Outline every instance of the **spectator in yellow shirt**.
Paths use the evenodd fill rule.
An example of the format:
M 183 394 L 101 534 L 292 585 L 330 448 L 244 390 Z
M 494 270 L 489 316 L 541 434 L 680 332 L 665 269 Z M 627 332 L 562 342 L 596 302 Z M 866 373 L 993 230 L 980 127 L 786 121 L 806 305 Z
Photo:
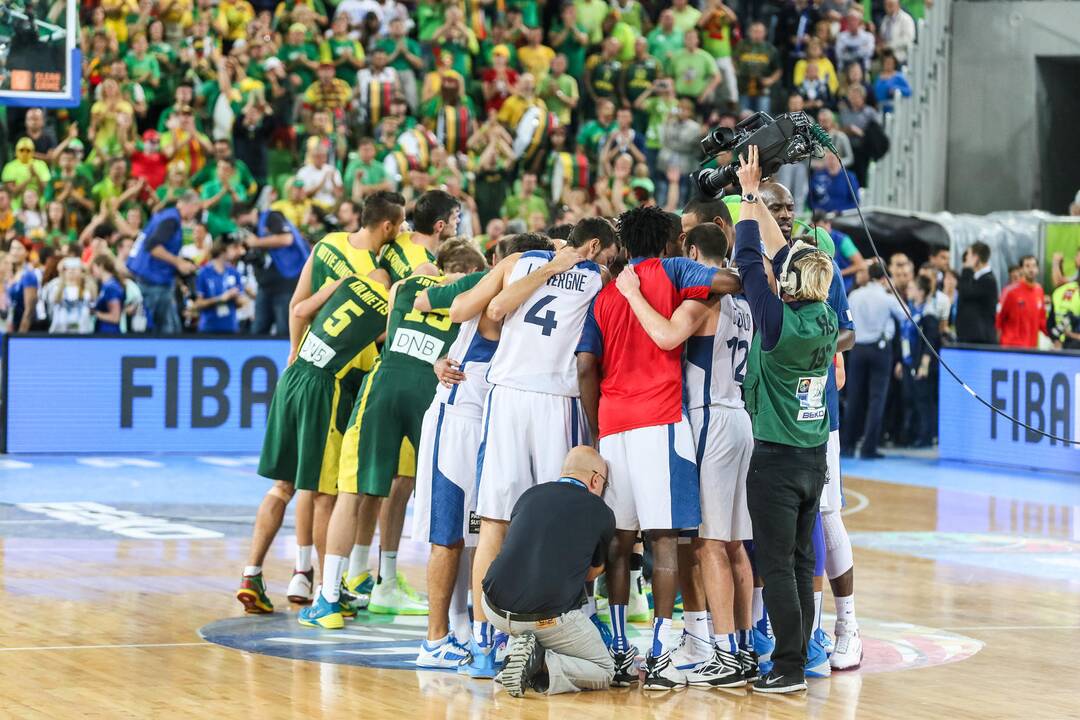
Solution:
M 271 209 L 282 213 L 290 223 L 299 228 L 305 226 L 313 206 L 312 201 L 307 198 L 304 188 L 304 182 L 297 177 L 288 182 L 286 198 L 276 201 L 271 205 Z
M 531 28 L 527 31 L 528 39 L 528 44 L 518 49 L 518 59 L 521 66 L 524 71 L 531 74 L 540 83 L 549 72 L 555 53 L 552 48 L 542 44 L 543 36 L 543 29 L 539 28 Z
M 217 12 L 215 20 L 215 27 L 225 39 L 233 41 L 246 38 L 247 27 L 255 18 L 254 7 L 246 0 L 221 0 Z
M 304 104 L 309 111 L 325 110 L 333 114 L 341 114 L 352 99 L 352 90 L 347 82 L 336 77 L 336 69 L 333 63 L 324 60 L 319 66 L 316 82 L 307 88 L 303 96 Z
M 813 37 L 807 41 L 807 57 L 798 61 L 795 65 L 793 73 L 793 83 L 796 88 L 801 85 L 806 75 L 807 64 L 815 64 L 818 68 L 818 77 L 827 82 L 831 95 L 836 96 L 839 86 L 839 82 L 836 70 L 832 62 L 824 54 L 824 50 L 820 39 Z

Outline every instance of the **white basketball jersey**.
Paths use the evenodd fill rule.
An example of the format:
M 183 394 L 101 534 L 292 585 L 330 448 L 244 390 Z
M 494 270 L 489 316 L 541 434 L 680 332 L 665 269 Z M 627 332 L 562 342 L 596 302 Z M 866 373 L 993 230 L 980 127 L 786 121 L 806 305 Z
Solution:
M 440 383 L 437 387 L 436 400 L 461 412 L 478 418 L 482 417 L 484 401 L 491 385 L 486 378 L 491 360 L 499 342 L 485 338 L 479 333 L 479 316 L 461 324 L 456 339 L 447 353 L 447 357 L 460 363 L 459 369 L 466 375 L 466 379 L 448 389 Z
M 692 336 L 687 340 L 684 364 L 684 399 L 687 408 L 698 408 L 713 405 L 731 408 L 743 408 L 744 404 L 741 389 L 746 370 L 746 365 L 753 333 L 753 324 L 749 306 L 745 298 L 731 295 L 720 298 L 720 312 L 715 336 Z
M 568 397 L 579 397 L 575 353 L 588 309 L 602 285 L 599 266 L 586 260 L 570 270 L 552 277 L 520 306 L 505 317 L 498 346 L 492 359 L 488 379 L 493 384 L 524 390 Z M 528 251 L 520 257 L 510 274 L 509 283 L 516 281 L 548 262 L 555 254 L 550 251 Z

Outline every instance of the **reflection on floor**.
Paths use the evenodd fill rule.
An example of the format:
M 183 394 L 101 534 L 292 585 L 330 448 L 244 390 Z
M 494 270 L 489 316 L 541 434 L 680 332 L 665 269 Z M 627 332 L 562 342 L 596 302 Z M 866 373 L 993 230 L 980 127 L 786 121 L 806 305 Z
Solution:
M 266 484 L 254 474 L 255 458 L 206 456 L 105 457 L 23 456 L 0 458 L 0 596 L 11 609 L 0 647 L 0 716 L 56 717 L 58 707 L 76 708 L 87 717 L 178 717 L 211 712 L 218 717 L 276 717 L 363 712 L 365 717 L 455 718 L 470 717 L 614 718 L 627 711 L 658 717 L 943 717 L 1078 717 L 1076 685 L 1059 679 L 1075 677 L 1075 648 L 1080 639 L 1080 477 L 1027 474 L 902 457 L 845 463 L 849 526 L 855 546 L 858 608 L 868 642 L 863 669 L 813 682 L 806 698 L 751 698 L 744 692 L 679 692 L 652 699 L 634 690 L 515 702 L 490 684 L 409 668 L 424 619 L 385 620 L 364 614 L 341 634 L 306 630 L 297 625 L 283 595 L 293 552 L 288 530 L 280 536 L 265 567 L 272 596 L 283 612 L 260 618 L 244 618 L 231 595 L 245 556 L 251 519 Z M 423 586 L 425 547 L 405 540 L 400 561 L 415 586 Z

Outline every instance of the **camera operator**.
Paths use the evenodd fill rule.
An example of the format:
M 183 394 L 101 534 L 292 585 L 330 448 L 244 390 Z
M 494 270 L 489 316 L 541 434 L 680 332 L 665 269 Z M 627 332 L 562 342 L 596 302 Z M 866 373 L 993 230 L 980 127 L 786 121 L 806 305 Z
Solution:
M 284 337 L 288 334 L 289 305 L 297 282 L 310 252 L 310 247 L 297 228 L 280 212 L 273 210 L 261 211 L 247 203 L 237 203 L 233 211 L 233 218 L 239 228 L 238 237 L 249 249 L 247 260 L 252 264 L 258 287 L 255 303 L 255 315 L 252 334 L 271 334 Z
M 825 394 L 828 372 L 837 344 L 837 314 L 826 304 L 834 270 L 832 260 L 826 254 L 799 241 L 789 248 L 775 221 L 757 195 L 761 176 L 757 146 L 749 146 L 747 156 L 740 159 L 739 178 L 743 193 L 740 215 L 742 220 L 736 227 L 736 261 L 753 316 L 755 333 L 750 349 L 744 386 L 747 407 L 751 413 L 755 443 L 747 481 L 747 499 L 754 530 L 758 573 L 764 578 L 764 596 L 776 637 L 772 670 L 753 686 L 757 692 L 784 693 L 805 690 L 804 669 L 814 616 L 814 553 L 812 535 L 827 472 L 826 448 L 830 433 Z M 772 293 L 762 260 L 762 241 L 772 264 L 781 297 Z

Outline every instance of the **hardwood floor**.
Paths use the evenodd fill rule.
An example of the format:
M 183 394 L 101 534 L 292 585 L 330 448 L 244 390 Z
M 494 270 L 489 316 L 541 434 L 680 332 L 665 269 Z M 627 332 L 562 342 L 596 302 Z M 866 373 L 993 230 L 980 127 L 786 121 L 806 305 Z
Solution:
M 13 519 L 0 538 L 0 600 L 8 613 L 0 635 L 0 718 L 390 718 L 436 720 L 467 718 L 587 719 L 646 718 L 972 718 L 1080 718 L 1080 684 L 1076 670 L 1080 633 L 1080 539 L 1074 507 L 1016 501 L 987 494 L 846 478 L 851 513 L 845 517 L 856 548 L 857 610 L 868 638 L 865 668 L 813 682 L 801 697 L 760 697 L 744 691 L 682 691 L 655 698 L 630 690 L 514 700 L 490 684 L 447 674 L 289 659 L 235 649 L 201 640 L 199 629 L 223 619 L 243 617 L 232 595 L 246 549 L 243 533 L 212 539 L 174 540 L 49 537 L 47 531 L 24 537 Z M 287 653 L 310 646 L 348 662 L 365 657 L 409 660 L 406 648 L 379 656 L 380 643 L 367 644 L 364 621 L 348 627 L 361 650 L 340 650 L 336 640 L 299 627 L 290 617 L 274 619 L 283 636 L 251 645 L 262 653 L 276 641 Z M 289 613 L 283 590 L 290 573 L 290 539 L 281 536 L 265 569 L 274 601 Z M 391 651 L 416 638 L 417 625 L 369 626 Z M 420 548 L 407 543 L 402 554 L 406 575 L 420 588 L 424 577 Z M 227 627 L 242 647 L 247 626 L 228 622 Z

